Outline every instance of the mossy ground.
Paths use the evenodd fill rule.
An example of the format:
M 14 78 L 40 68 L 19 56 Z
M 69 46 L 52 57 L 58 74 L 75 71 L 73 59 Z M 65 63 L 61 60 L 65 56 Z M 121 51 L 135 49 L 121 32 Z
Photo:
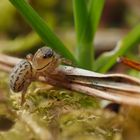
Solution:
M 26 99 L 26 103 L 21 108 L 19 103 L 20 99 L 20 94 L 10 95 L 10 91 L 8 85 L 8 74 L 1 72 L 0 73 L 0 91 L 0 136 L 0 140 L 58 140 L 126 140 L 133 139 L 137 140 L 140 136 L 139 132 L 140 130 L 140 123 L 139 114 L 140 110 L 138 108 L 126 107 L 121 106 L 121 113 L 117 113 L 101 108 L 99 104 L 100 100 L 80 93 L 75 92 L 48 86 L 38 82 L 33 83 L 29 88 L 27 92 Z M 37 88 L 46 86 L 48 89 L 46 90 L 36 90 Z

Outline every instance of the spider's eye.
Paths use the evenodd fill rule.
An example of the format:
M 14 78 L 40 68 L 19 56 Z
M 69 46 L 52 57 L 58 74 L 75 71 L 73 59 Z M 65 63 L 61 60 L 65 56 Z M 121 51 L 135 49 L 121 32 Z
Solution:
M 43 56 L 43 58 L 51 58 L 53 55 L 53 51 L 47 51 Z

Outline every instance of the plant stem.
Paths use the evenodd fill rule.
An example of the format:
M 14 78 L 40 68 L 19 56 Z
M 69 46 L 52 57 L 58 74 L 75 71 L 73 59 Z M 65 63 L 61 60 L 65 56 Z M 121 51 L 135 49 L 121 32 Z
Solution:
M 94 52 L 93 41 L 94 37 L 101 14 L 103 8 L 104 2 L 104 0 L 94 0 L 90 1 L 89 7 L 89 11 L 87 11 L 87 6 L 85 2 L 86 1 L 74 0 L 74 10 L 76 31 L 78 32 L 77 35 L 77 48 L 78 60 L 80 67 L 82 67 L 86 69 L 90 69 L 91 70 L 93 66 L 92 67 L 94 60 Z M 86 6 L 81 6 L 83 4 Z M 83 11 L 85 12 L 83 15 Z

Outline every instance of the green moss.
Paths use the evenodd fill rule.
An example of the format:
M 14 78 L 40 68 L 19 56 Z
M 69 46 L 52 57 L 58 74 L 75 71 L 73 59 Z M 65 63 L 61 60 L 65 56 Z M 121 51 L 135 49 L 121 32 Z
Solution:
M 139 139 L 139 127 L 140 123 L 139 119 L 140 109 L 135 107 L 131 108 L 125 107 L 125 114 L 122 115 L 121 113 L 117 114 L 113 112 L 107 111 L 99 107 L 99 101 L 95 98 L 90 97 L 83 94 L 58 88 L 51 88 L 48 85 L 37 82 L 32 83 L 27 92 L 26 97 L 26 102 L 24 106 L 20 107 L 19 101 L 20 94 L 13 96 L 12 99 L 9 96 L 8 81 L 8 75 L 4 73 L 0 73 L 0 76 L 3 80 L 0 88 L 2 92 L 1 97 L 7 100 L 1 100 L 0 105 L 0 116 L 4 116 L 4 120 L 8 120 L 3 122 L 3 126 L 7 126 L 7 130 L 3 132 L 1 129 L 0 134 L 0 139 L 5 140 L 9 139 L 12 140 L 22 140 L 26 139 L 28 140 L 32 139 L 36 140 L 43 140 L 47 137 L 48 139 L 69 140 L 102 140 L 125 140 L 134 136 L 134 133 Z M 36 91 L 37 88 L 45 86 L 49 89 L 47 90 L 40 90 Z M 39 132 L 35 130 L 40 130 Z

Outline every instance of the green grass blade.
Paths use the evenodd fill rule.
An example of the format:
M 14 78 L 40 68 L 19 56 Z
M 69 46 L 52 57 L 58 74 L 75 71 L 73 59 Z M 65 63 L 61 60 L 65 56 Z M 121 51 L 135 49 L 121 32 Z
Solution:
M 121 40 L 113 51 L 108 52 L 104 53 L 98 58 L 94 64 L 94 70 L 96 71 L 105 73 L 106 72 L 116 63 L 116 59 L 120 56 L 122 56 L 124 54 L 130 49 L 134 47 L 140 42 L 140 25 L 138 25 Z
M 93 62 L 94 58 L 94 54 L 93 51 L 94 53 L 93 44 L 94 43 L 90 42 L 82 41 L 79 45 L 78 43 L 77 53 L 78 59 L 78 63 L 80 67 L 85 69 L 92 70 L 92 66 L 94 61 Z
M 89 12 L 90 16 L 91 20 L 90 18 L 91 22 L 92 26 L 93 26 L 91 32 L 92 30 L 92 36 L 93 36 L 91 39 L 92 41 L 92 38 L 93 38 L 96 32 L 100 19 L 104 5 L 104 2 L 106 1 L 102 0 L 91 0 L 90 2 L 90 6 L 89 9 L 90 7 Z
M 90 69 L 91 70 L 93 66 L 92 67 L 94 60 L 94 48 L 93 44 L 94 36 L 96 32 L 97 28 L 100 18 L 104 4 L 104 0 L 94 0 L 90 1 L 90 3 L 89 8 L 87 21 L 85 29 L 84 29 L 82 34 L 80 35 L 82 36 L 80 41 L 78 45 L 78 56 L 79 62 L 81 67 L 88 69 Z
M 81 67 L 83 67 L 87 69 L 91 69 L 92 68 L 91 64 L 92 66 L 92 60 L 90 61 L 88 56 L 94 55 L 90 54 L 89 54 L 89 50 L 87 48 L 92 45 L 87 42 L 84 42 L 83 37 L 83 35 L 87 26 L 87 22 L 88 14 L 87 4 L 85 0 L 73 0 L 73 4 L 74 16 L 75 26 L 77 38 L 77 49 L 79 62 Z M 90 64 L 88 63 L 84 63 L 84 62 L 88 62 L 85 60 L 88 59 L 88 61 L 89 62 L 91 62 Z M 85 55 L 82 54 L 88 54 L 88 55 L 83 56 Z M 85 48 L 87 49 L 84 49 Z
M 26 1 L 27 0 L 9 0 L 19 11 L 23 16 L 26 20 L 31 26 L 39 35 L 44 42 L 58 52 L 65 57 L 73 61 L 73 62 L 77 62 L 76 61 L 74 57 L 70 52 L 59 39 L 51 30 L 44 21 L 35 11 Z
M 81 35 L 82 35 L 84 30 L 86 26 L 88 14 L 87 4 L 86 4 L 85 0 L 73 0 L 73 7 L 74 17 L 75 27 L 77 38 L 77 42 L 79 43 L 81 39 Z

